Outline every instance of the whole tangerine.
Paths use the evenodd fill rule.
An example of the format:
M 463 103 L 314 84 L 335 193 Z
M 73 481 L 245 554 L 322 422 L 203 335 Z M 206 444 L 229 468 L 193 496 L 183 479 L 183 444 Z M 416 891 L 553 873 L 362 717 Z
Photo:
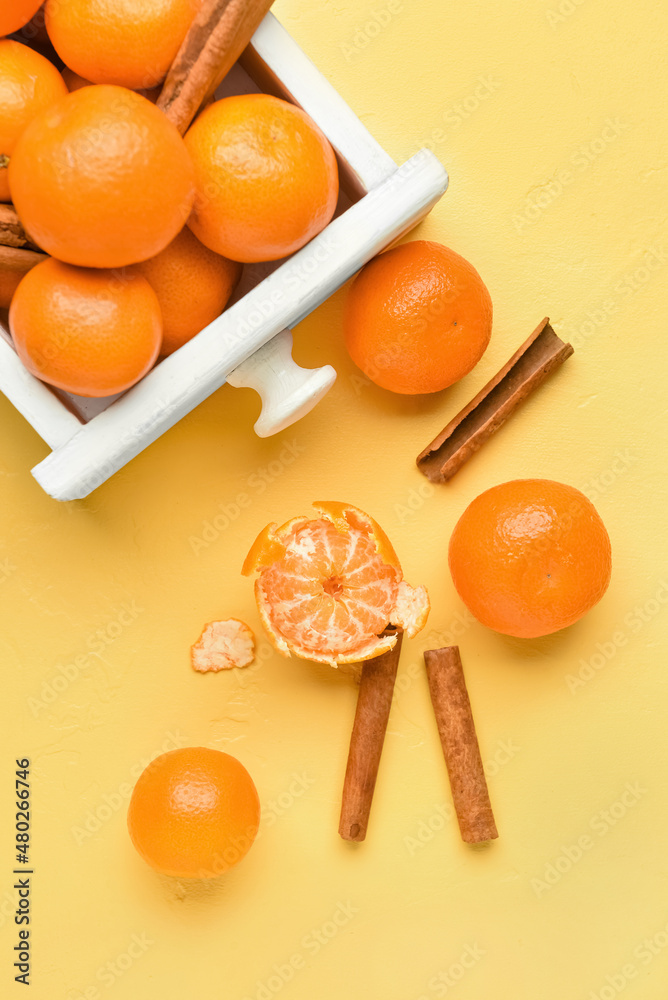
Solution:
M 259 827 L 260 807 L 257 791 L 248 770 L 234 757 L 218 750 L 201 747 L 187 747 L 164 753 L 149 764 L 139 777 L 131 797 L 128 813 L 128 827 L 131 839 L 137 851 L 150 866 L 162 874 L 184 878 L 215 878 L 240 862 L 253 844 Z
M 193 168 L 181 136 L 168 118 L 144 97 L 117 86 L 89 86 L 75 91 L 36 117 L 24 131 L 17 144 L 9 168 L 9 183 L 15 207 L 32 240 L 48 253 L 65 262 L 86 267 L 115 268 L 135 263 L 156 255 L 177 235 L 188 217 L 194 195 Z
M 121 276 L 109 270 L 77 268 L 48 257 L 27 273 L 14 293 L 9 314 L 10 331 L 18 354 L 27 369 L 39 379 L 71 393 L 91 397 L 112 395 L 124 391 L 139 380 L 154 364 L 160 349 L 162 333 L 162 320 L 157 297 L 147 281 L 139 275 L 128 274 Z
M 492 487 L 473 500 L 457 522 L 450 540 L 449 563 L 454 584 L 460 596 L 471 612 L 482 624 L 507 635 L 530 638 L 544 636 L 573 624 L 599 601 L 607 589 L 611 573 L 611 548 L 608 533 L 593 504 L 575 487 L 549 480 L 530 479 L 512 481 Z
M 156 256 L 134 266 L 136 271 L 144 276 L 156 293 L 163 317 L 163 338 L 161 354 L 169 355 L 186 343 L 221 314 L 240 276 L 241 265 L 216 254 L 201 243 L 188 228 L 184 228 L 172 242 Z
M 151 88 L 163 80 L 201 4 L 201 0 L 155 0 L 139 3 L 134 0 L 48 0 L 45 7 L 46 27 L 54 48 L 66 64 L 80 76 L 95 83 L 120 85 L 133 89 Z
M 185 141 L 194 163 L 197 191 L 192 215 L 188 224 L 198 238 L 212 250 L 232 260 L 251 262 L 275 260 L 293 253 L 323 229 L 333 217 L 338 197 L 338 171 L 334 152 L 328 140 L 311 119 L 300 108 L 267 94 L 245 94 L 216 101 L 200 114 L 186 134 Z
M 475 268 L 459 254 L 437 242 L 418 240 L 399 245 L 372 259 L 361 271 L 351 286 L 345 306 L 344 323 L 345 343 L 352 360 L 377 385 L 401 394 L 431 393 L 444 389 L 463 377 L 477 364 L 489 343 L 492 325 L 492 302 L 488 291 Z
M 67 94 L 67 88 L 62 76 L 51 62 L 29 47 L 11 39 L 1 39 L 0 44 L 0 201 L 11 201 L 8 178 L 8 167 L 18 139 L 29 123 L 42 111 L 51 107 Z
M 0 37 L 3 37 L 16 31 L 28 23 L 38 10 L 42 4 L 44 0 L 12 0 L 9 2 L 7 0 L 0 7 Z

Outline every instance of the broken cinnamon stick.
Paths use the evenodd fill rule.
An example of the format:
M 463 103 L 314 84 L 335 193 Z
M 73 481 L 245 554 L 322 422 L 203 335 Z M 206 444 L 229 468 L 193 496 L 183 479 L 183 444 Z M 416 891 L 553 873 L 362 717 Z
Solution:
M 363 667 L 344 783 L 339 829 L 342 839 L 350 841 L 363 841 L 366 835 L 370 811 L 393 695 L 395 679 L 400 655 L 403 633 L 399 631 L 396 644 L 391 650 L 364 662 Z
M 24 229 L 15 210 L 13 205 L 12 204 L 0 204 L 0 245 L 11 247 L 20 248 L 26 247 L 30 248 L 34 247 Z
M 14 293 L 19 283 L 26 273 L 39 263 L 47 259 L 47 255 L 29 250 L 0 245 L 0 308 L 8 308 Z
M 204 0 L 182 44 L 168 73 L 157 105 L 177 127 L 181 134 L 185 133 L 205 98 L 215 89 L 240 55 L 271 6 L 274 0 Z
M 499 837 L 491 806 L 458 646 L 452 646 L 424 652 L 430 692 L 451 786 L 453 799 L 462 838 L 466 843 L 480 843 Z
M 546 379 L 549 374 L 566 360 L 574 351 L 572 345 L 560 341 L 546 317 L 503 367 L 484 387 L 469 404 L 465 406 L 417 458 L 418 469 L 433 482 L 445 482 L 452 478 L 461 467 L 508 419 L 523 400 Z

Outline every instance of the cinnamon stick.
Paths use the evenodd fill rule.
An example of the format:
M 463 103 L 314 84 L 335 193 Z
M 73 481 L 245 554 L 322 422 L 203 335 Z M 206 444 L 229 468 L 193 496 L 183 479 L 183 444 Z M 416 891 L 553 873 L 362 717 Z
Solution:
M 157 104 L 184 135 L 204 100 L 218 85 L 240 55 L 271 6 L 274 0 L 205 0 L 193 22 L 169 71 Z
M 342 839 L 350 841 L 361 841 L 365 839 L 381 754 L 391 706 L 402 642 L 403 632 L 399 631 L 396 644 L 391 650 L 364 662 L 363 667 L 344 783 L 339 829 Z M 395 630 L 387 629 L 385 635 Z
M 498 834 L 493 815 L 458 647 L 452 646 L 424 652 L 429 686 L 440 738 L 445 758 L 462 839 L 467 843 L 478 843 L 497 838 Z
M 524 399 L 546 379 L 551 372 L 565 361 L 574 351 L 572 345 L 560 341 L 546 317 L 503 367 L 484 387 L 468 405 L 463 408 L 417 458 L 418 469 L 433 482 L 445 482 L 452 478 L 461 467 L 508 419 Z
M 26 233 L 12 204 L 0 203 L 0 245 L 11 247 L 20 248 L 26 247 L 33 248 L 34 246 Z
M 47 255 L 24 249 L 0 245 L 0 308 L 8 308 L 14 293 L 23 276 L 37 264 L 47 259 Z

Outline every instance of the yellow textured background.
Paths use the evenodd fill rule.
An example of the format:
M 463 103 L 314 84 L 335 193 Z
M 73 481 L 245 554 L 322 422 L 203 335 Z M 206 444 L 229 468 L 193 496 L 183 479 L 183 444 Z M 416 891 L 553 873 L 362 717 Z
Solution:
M 45 496 L 28 473 L 47 448 L 6 399 L 0 397 L 0 600 L 3 673 L 0 859 L 0 995 L 23 996 L 13 978 L 13 761 L 32 757 L 34 1000 L 268 1000 L 370 1000 L 560 1000 L 665 999 L 668 986 L 668 944 L 665 636 L 668 600 L 665 530 L 665 287 L 668 268 L 664 13 L 659 1 L 479 0 L 472 4 L 277 0 L 277 16 L 398 162 L 429 141 L 451 173 L 450 190 L 414 236 L 440 239 L 474 262 L 491 291 L 495 312 L 493 340 L 478 368 L 454 388 L 432 398 L 396 398 L 360 380 L 341 345 L 341 291 L 296 329 L 296 357 L 304 364 L 334 363 L 340 379 L 311 416 L 273 440 L 259 441 L 250 430 L 259 404 L 250 390 L 222 389 L 85 501 L 59 504 Z M 197 677 L 189 667 L 188 650 L 205 621 L 234 614 L 257 626 L 251 584 L 238 575 L 248 545 L 264 522 L 306 512 L 311 498 L 348 499 L 373 513 L 392 537 L 410 581 L 428 585 L 434 608 L 425 635 L 405 644 L 368 837 L 359 847 L 337 838 L 340 792 L 357 690 L 349 679 L 306 663 L 264 656 L 255 670 Z M 445 558 L 450 530 L 469 500 L 493 483 L 527 475 L 554 478 L 582 488 L 594 500 L 613 538 L 613 580 L 605 599 L 576 627 L 541 641 L 510 640 L 469 621 L 451 583 Z M 124 827 L 128 792 L 142 765 L 165 748 L 202 743 L 236 753 L 254 776 L 264 808 L 262 835 L 243 864 L 220 883 L 197 888 L 158 877 L 135 854 Z M 414 456 L 494 372 L 547 313 L 577 353 L 449 485 L 432 489 L 414 467 Z M 459 838 L 422 666 L 421 649 L 450 641 L 460 643 L 501 838 L 491 846 L 471 850 Z

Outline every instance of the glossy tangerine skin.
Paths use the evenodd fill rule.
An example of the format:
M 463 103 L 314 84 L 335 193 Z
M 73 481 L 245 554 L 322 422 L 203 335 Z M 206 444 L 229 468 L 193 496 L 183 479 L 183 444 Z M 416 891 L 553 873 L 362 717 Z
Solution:
M 230 261 L 205 247 L 194 235 L 188 227 L 184 227 L 174 240 L 156 256 L 133 266 L 133 270 L 143 275 L 149 282 L 156 293 L 161 308 L 163 323 L 162 355 L 171 354 L 207 326 L 222 313 L 240 277 L 242 268 L 239 263 Z
M 473 500 L 457 522 L 450 541 L 449 562 L 454 584 L 462 600 L 481 623 L 499 632 L 518 637 L 533 638 L 549 634 L 573 624 L 600 600 L 608 586 L 611 573 L 611 548 L 608 534 L 599 515 L 589 500 L 576 488 L 548 480 L 514 480 L 491 488 Z
M 15 208 L 36 245 L 61 261 L 85 267 L 116 268 L 143 261 L 159 253 L 182 229 L 191 210 L 194 193 L 193 167 L 180 134 L 164 114 L 143 97 L 122 87 L 101 85 L 79 88 L 33 119 L 18 140 L 9 168 L 9 182 Z
M 73 267 L 48 257 L 25 275 L 14 294 L 9 311 L 10 329 L 18 355 L 27 369 L 38 378 L 63 390 L 83 396 L 102 397 L 125 391 L 147 373 L 157 358 L 162 340 L 162 318 L 157 297 L 147 280 L 139 275 L 126 274 L 121 277 L 114 271 Z
M 225 98 L 212 104 L 197 118 L 185 136 L 185 142 L 194 164 L 197 190 L 193 212 L 188 224 L 198 239 L 211 249 L 227 258 L 245 263 L 275 260 L 295 252 L 326 226 L 334 214 L 338 197 L 338 171 L 334 151 L 325 136 L 302 110 L 280 99 L 264 94 L 252 94 Z
M 163 874 L 185 878 L 211 878 L 219 876 L 241 861 L 251 847 L 259 829 L 260 805 L 255 786 L 248 772 L 236 758 L 217 750 L 203 747 L 187 747 L 168 752 L 155 759 L 140 775 L 132 795 L 128 812 L 128 829 L 135 848 L 149 865 Z
M 67 66 L 80 76 L 94 83 L 119 85 L 135 90 L 154 87 L 163 80 L 201 4 L 201 0 L 65 0 L 47 0 L 45 11 L 46 28 L 54 47 Z
M 11 157 L 19 137 L 32 120 L 41 112 L 56 103 L 68 93 L 64 79 L 52 63 L 29 47 L 11 39 L 1 39 L 0 44 L 0 157 Z M 7 167 L 0 167 L 0 201 L 11 201 L 9 188 Z
M 403 394 L 429 393 L 442 390 L 462 378 L 478 363 L 489 342 L 492 326 L 492 300 L 476 268 L 458 254 L 435 241 L 410 241 L 382 253 L 365 266 L 354 281 L 347 298 L 344 317 L 344 331 L 346 346 L 352 359 L 372 381 L 384 388 Z
M 44 0 L 5 0 L 0 7 L 0 36 L 5 36 L 16 31 L 25 25 L 34 15 L 40 7 Z

